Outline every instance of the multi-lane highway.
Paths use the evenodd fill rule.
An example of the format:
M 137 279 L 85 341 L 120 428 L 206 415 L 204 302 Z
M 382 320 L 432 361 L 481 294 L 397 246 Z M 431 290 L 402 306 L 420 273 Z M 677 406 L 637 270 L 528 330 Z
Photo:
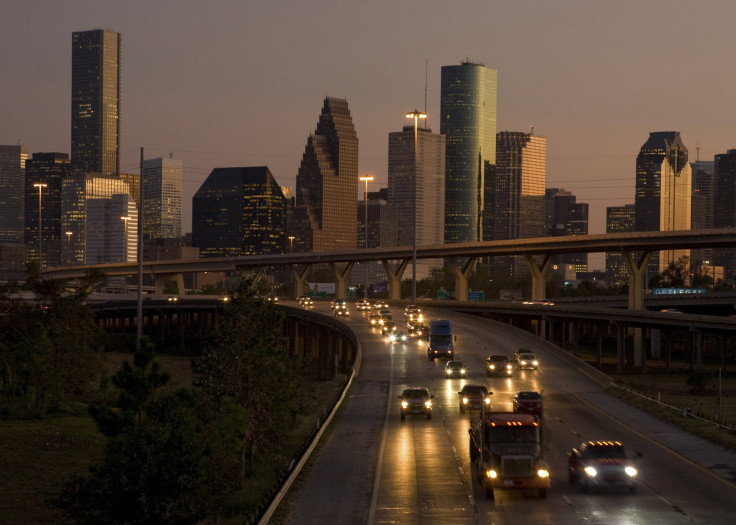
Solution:
M 348 397 L 309 468 L 303 474 L 283 523 L 407 523 L 523 523 L 670 524 L 685 523 L 730 524 L 736 522 L 736 486 L 733 481 L 736 470 L 736 455 L 663 424 L 607 395 L 601 386 L 563 360 L 544 343 L 535 344 L 528 335 L 479 319 L 442 312 L 443 317 L 452 319 L 457 334 L 456 351 L 470 371 L 467 379 L 445 379 L 443 372 L 444 360 L 428 361 L 425 348 L 412 339 L 405 343 L 387 343 L 351 305 L 351 316 L 346 322 L 354 329 L 363 347 L 363 361 Z M 465 382 L 484 383 L 493 393 L 494 410 L 512 410 L 511 396 L 521 389 L 544 392 L 544 418 L 548 438 L 547 453 L 552 483 L 546 499 L 539 499 L 535 492 L 496 491 L 495 501 L 486 499 L 468 455 L 468 414 L 460 414 L 458 391 Z M 586 439 L 618 439 L 642 456 L 636 461 L 640 474 L 638 492 L 612 491 L 588 494 L 568 483 L 566 451 Z M 539 370 L 514 371 L 510 378 L 486 377 L 484 360 L 491 352 L 511 355 L 520 346 L 533 346 L 541 362 Z M 401 422 L 397 396 L 406 385 L 427 386 L 435 397 L 433 419 L 411 415 Z M 394 321 L 403 322 L 403 309 L 393 308 Z M 329 305 L 319 303 L 316 308 L 330 315 Z M 441 315 L 426 311 L 429 319 Z

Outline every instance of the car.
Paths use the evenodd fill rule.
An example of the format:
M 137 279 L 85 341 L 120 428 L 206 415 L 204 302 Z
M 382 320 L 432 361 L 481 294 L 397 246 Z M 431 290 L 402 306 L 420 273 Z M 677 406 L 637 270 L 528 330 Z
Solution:
M 314 300 L 310 297 L 306 297 L 302 300 L 301 305 L 305 308 L 309 308 L 314 306 Z
M 306 299 L 306 296 L 305 296 L 301 295 L 303 296 L 298 296 L 296 297 L 296 301 L 300 304 L 302 304 L 303 300 Z
M 523 354 L 534 354 L 534 350 L 532 348 L 528 347 L 521 347 L 516 350 L 514 354 L 514 360 L 518 361 L 519 356 Z
M 389 335 L 389 342 L 394 343 L 402 343 L 407 341 L 408 337 L 406 333 L 402 331 L 398 331 L 391 332 Z
M 419 338 L 425 337 L 428 333 L 428 328 L 426 325 L 419 323 L 421 324 L 408 324 L 408 332 L 410 337 L 414 337 Z
M 460 403 L 459 408 L 461 414 L 464 414 L 466 410 L 491 410 L 491 397 L 492 393 L 488 391 L 487 387 L 485 385 L 473 384 L 467 384 L 458 392 Z
M 585 493 L 597 488 L 623 488 L 634 494 L 637 489 L 638 470 L 623 444 L 619 441 L 601 440 L 603 441 L 585 441 L 568 452 L 568 477 L 570 484 L 579 485 Z M 635 457 L 641 457 L 641 453 L 637 453 Z
M 381 326 L 381 331 L 382 335 L 389 335 L 394 332 L 398 330 L 398 328 L 394 322 L 392 321 L 384 321 L 382 325 Z
M 366 299 L 362 299 L 356 302 L 356 309 L 360 311 L 370 310 L 371 306 L 370 302 Z
M 535 391 L 518 391 L 513 398 L 513 411 L 516 413 L 524 413 L 542 417 L 542 397 L 540 393 Z
M 491 354 L 486 360 L 486 372 L 488 376 L 497 375 L 509 376 L 512 372 L 512 364 L 510 358 L 504 354 Z
M 278 302 L 278 296 L 277 296 L 274 294 L 269 294 L 266 298 L 268 302 Z
M 429 421 L 432 416 L 432 399 L 434 396 L 430 394 L 427 388 L 423 387 L 408 387 L 403 390 L 401 395 L 398 396 L 400 401 L 400 419 L 405 420 L 406 415 L 425 415 Z
M 384 301 L 380 300 L 376 300 L 373 305 L 374 310 L 380 310 L 389 308 L 389 305 Z
M 379 313 L 381 319 L 379 322 L 381 325 L 386 322 L 388 321 L 392 321 L 392 315 L 389 309 L 381 309 Z
M 343 307 L 336 307 L 334 310 L 334 316 L 337 317 L 349 317 L 350 313 L 347 307 L 347 306 Z
M 407 323 L 421 323 L 423 320 L 423 315 L 420 308 L 415 305 L 410 305 L 405 308 L 404 313 Z
M 347 302 L 343 299 L 335 299 L 331 301 L 331 308 L 334 310 L 338 308 L 347 308 Z
M 462 378 L 466 377 L 466 368 L 463 362 L 458 360 L 451 360 L 446 363 L 445 368 L 445 377 L 450 378 Z
M 372 328 L 373 327 L 379 327 L 381 318 L 380 314 L 376 313 L 371 313 L 369 316 L 369 322 Z
M 524 354 L 520 354 L 517 358 L 517 369 L 532 369 L 536 370 L 539 366 L 539 362 L 535 355 L 526 353 Z

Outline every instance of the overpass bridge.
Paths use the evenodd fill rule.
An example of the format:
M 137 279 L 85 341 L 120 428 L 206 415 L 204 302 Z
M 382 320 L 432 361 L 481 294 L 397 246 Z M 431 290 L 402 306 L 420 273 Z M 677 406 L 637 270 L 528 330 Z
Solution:
M 628 309 L 644 310 L 645 270 L 652 252 L 670 249 L 688 249 L 722 247 L 736 247 L 736 228 L 723 229 L 641 232 L 563 237 L 551 237 L 417 246 L 416 259 L 445 258 L 454 272 L 456 299 L 468 299 L 468 277 L 479 258 L 515 255 L 525 257 L 532 279 L 532 300 L 544 300 L 546 279 L 553 257 L 560 254 L 579 253 L 619 252 L 624 255 L 629 275 Z M 327 264 L 332 269 L 336 282 L 336 294 L 339 299 L 346 296 L 346 282 L 356 262 L 381 261 L 389 280 L 389 300 L 401 300 L 401 280 L 407 267 L 413 258 L 413 248 L 403 247 L 361 249 L 331 252 L 289 253 L 274 255 L 260 255 L 190 260 L 143 261 L 143 273 L 151 275 L 156 279 L 156 293 L 163 293 L 165 280 L 176 280 L 180 294 L 183 290 L 183 274 L 194 272 L 261 272 L 270 267 L 285 266 L 289 268 L 296 284 L 296 290 L 303 290 L 308 272 L 316 264 Z M 81 265 L 42 269 L 42 275 L 48 279 L 79 279 L 91 270 L 100 270 L 108 276 L 132 276 L 138 273 L 138 263 L 111 263 L 92 265 Z

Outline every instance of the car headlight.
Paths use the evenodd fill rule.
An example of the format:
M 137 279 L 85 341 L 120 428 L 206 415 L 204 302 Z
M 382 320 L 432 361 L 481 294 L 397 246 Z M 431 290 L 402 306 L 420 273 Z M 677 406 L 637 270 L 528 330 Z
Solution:
M 597 470 L 593 467 L 589 466 L 584 468 L 585 473 L 590 477 L 595 477 L 597 474 Z
M 540 468 L 537 472 L 538 477 L 542 478 L 546 478 L 549 477 L 549 473 L 546 469 Z
M 404 408 L 404 409 L 408 407 L 408 402 L 406 401 L 402 401 L 401 404 L 402 408 Z
M 491 470 L 487 470 L 486 474 L 488 478 L 494 479 L 497 478 L 497 473 L 495 470 L 489 469 Z
M 507 364 L 506 366 L 507 370 L 511 370 L 512 369 L 512 365 L 511 364 Z
M 448 375 L 452 374 L 452 370 L 451 369 L 447 369 L 446 371 L 446 375 L 447 373 Z
M 637 469 L 631 466 L 627 466 L 626 468 L 625 466 L 625 472 L 631 477 L 635 477 L 639 474 L 638 473 Z
M 487 397 L 487 398 L 484 399 L 484 403 L 487 405 L 490 405 L 491 403 L 491 399 Z
M 496 369 L 495 368 L 495 365 L 491 364 L 490 366 L 489 364 L 489 368 L 492 370 Z
M 432 407 L 432 402 L 430 400 L 426 400 L 428 401 L 425 401 L 425 406 L 427 409 L 431 409 Z
M 465 369 L 461 369 L 460 372 L 460 373 L 464 375 L 465 373 L 466 375 L 466 371 Z
M 535 366 L 538 366 L 538 361 L 534 361 L 531 363 Z
M 524 360 L 522 360 L 521 363 L 521 365 L 525 365 L 528 363 Z
M 462 402 L 463 404 L 467 404 L 469 400 L 468 399 L 467 397 L 463 397 Z

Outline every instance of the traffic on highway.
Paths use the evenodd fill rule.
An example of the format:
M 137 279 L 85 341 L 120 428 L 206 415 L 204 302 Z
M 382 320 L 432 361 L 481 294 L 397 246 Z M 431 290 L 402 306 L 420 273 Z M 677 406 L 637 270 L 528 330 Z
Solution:
M 362 363 L 330 436 L 293 496 L 284 523 L 530 523 L 665 524 L 686 523 L 731 524 L 736 510 L 736 456 L 656 420 L 616 399 L 547 343 L 506 325 L 442 310 L 381 305 L 377 309 L 348 302 L 349 313 L 338 317 L 354 330 L 362 346 Z M 333 316 L 329 303 L 317 301 L 313 310 Z

